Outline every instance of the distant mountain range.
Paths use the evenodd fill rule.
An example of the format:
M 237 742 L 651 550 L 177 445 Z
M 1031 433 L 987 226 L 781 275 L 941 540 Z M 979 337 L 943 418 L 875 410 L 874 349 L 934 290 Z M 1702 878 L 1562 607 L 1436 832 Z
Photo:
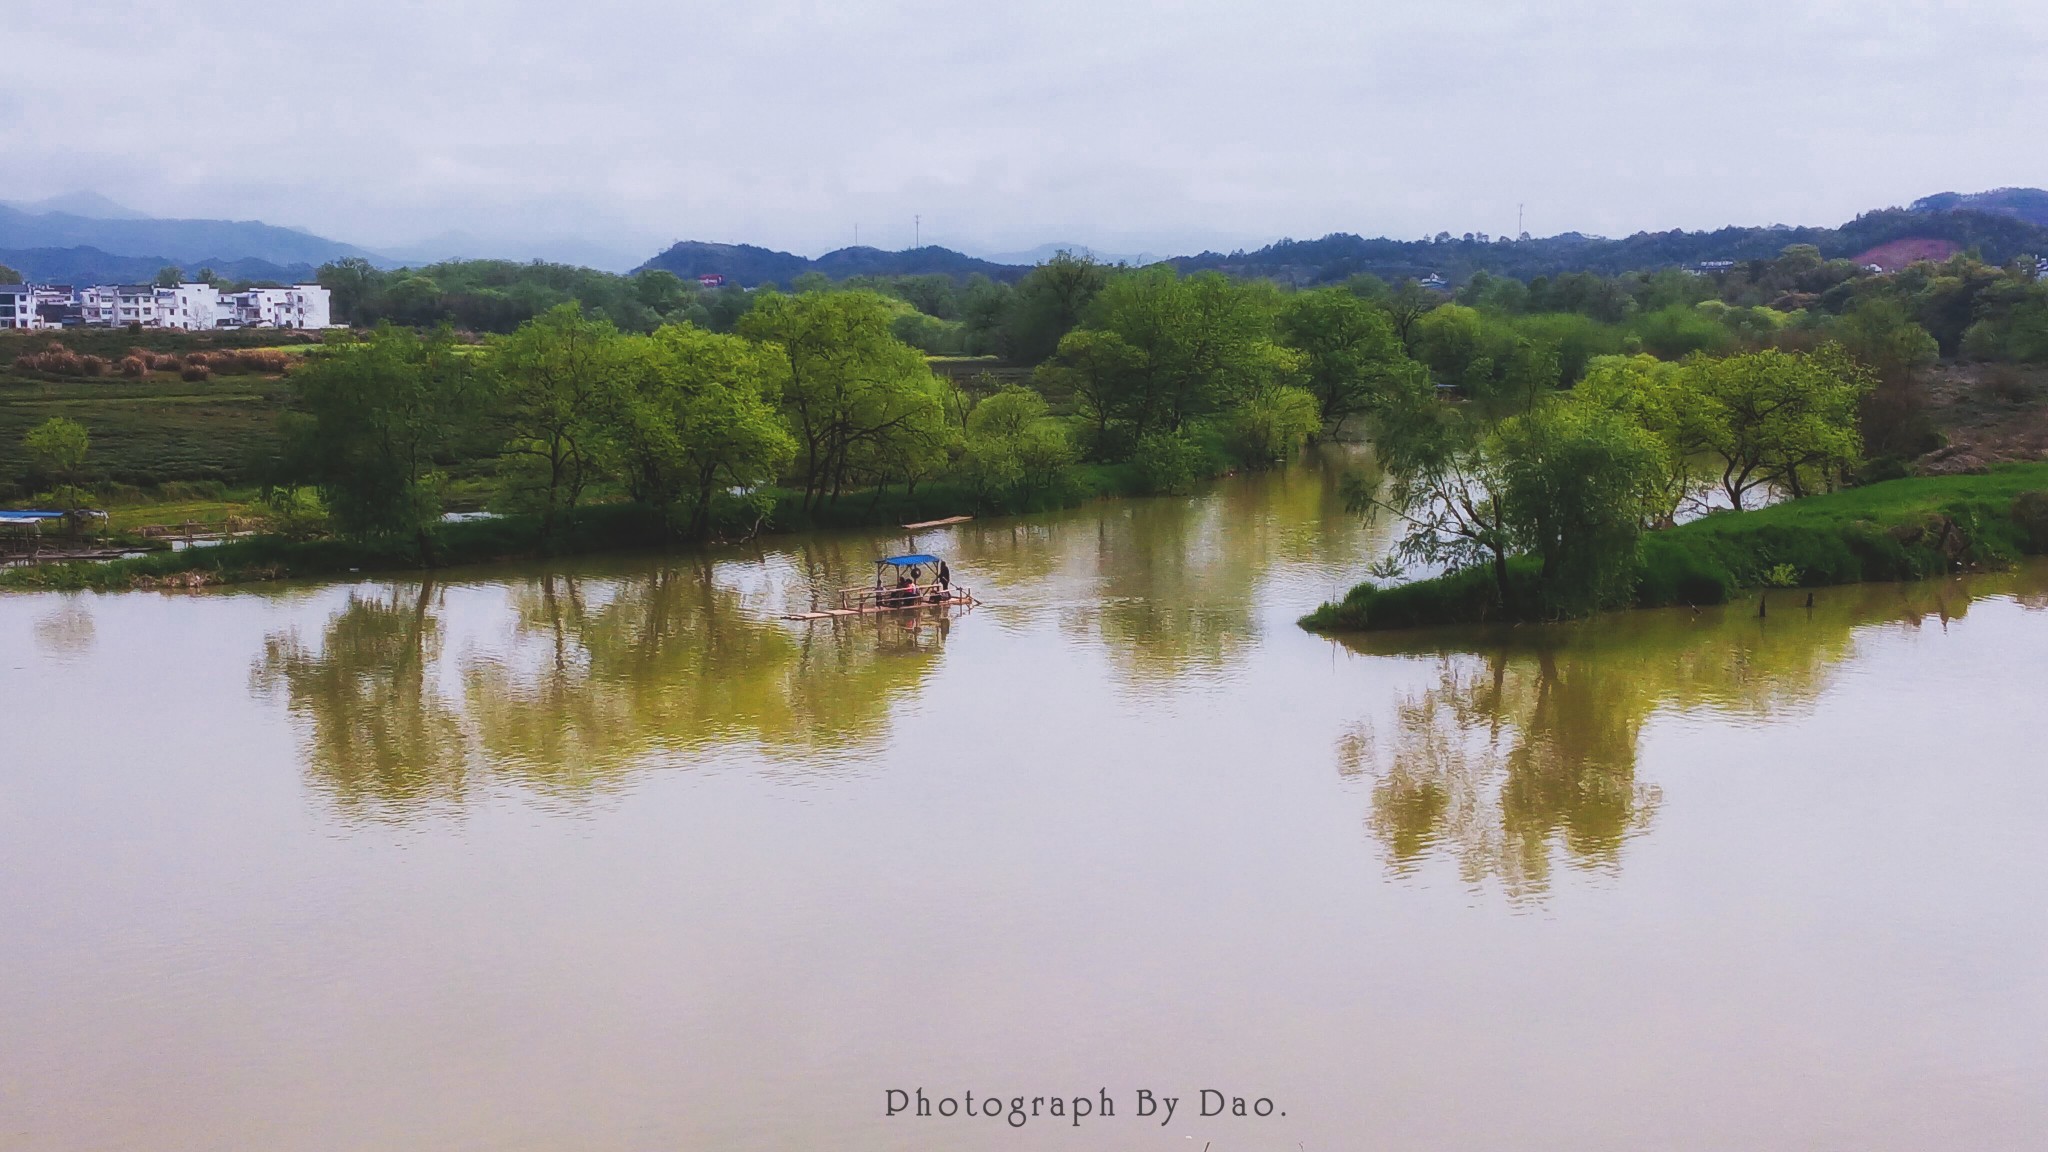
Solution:
M 185 263 L 158 256 L 127 256 L 111 254 L 90 246 L 64 248 L 0 249 L 0 264 L 15 270 L 30 282 L 52 284 L 149 283 L 164 266 L 180 266 L 189 276 L 207 267 L 226 280 L 307 283 L 316 275 L 316 266 L 306 263 L 283 265 L 255 259 L 208 260 Z
M 666 270 L 686 279 L 709 275 L 721 275 L 730 283 L 745 287 L 790 283 L 799 276 L 816 271 L 835 281 L 857 276 L 942 275 L 962 279 L 977 272 L 997 281 L 1015 281 L 1031 270 L 1029 265 L 1000 264 L 941 247 L 928 246 L 897 252 L 862 246 L 839 249 L 814 259 L 751 245 L 680 241 L 646 262 L 642 268 Z
M 1615 240 L 1572 233 L 1522 241 L 1481 237 L 1404 241 L 1339 233 L 1308 241 L 1283 240 L 1251 252 L 1205 252 L 1166 261 L 1186 271 L 1209 269 L 1297 284 L 1329 283 L 1365 272 L 1390 280 L 1438 276 L 1455 283 L 1480 270 L 1521 278 L 1577 271 L 1612 273 L 1715 261 L 1769 258 L 1790 244 L 1813 244 L 1827 257 L 1860 258 L 1890 264 L 1910 256 L 1973 248 L 1998 263 L 2023 254 L 2048 254 L 2048 190 L 2008 188 L 1972 194 L 1945 192 L 1916 201 L 1910 208 L 1873 211 L 1837 228 L 1731 227 L 1708 232 L 1646 232 Z M 327 261 L 356 256 L 386 268 L 508 249 L 458 232 L 397 251 L 381 252 L 255 221 L 154 219 L 92 193 L 76 193 L 28 203 L 0 202 L 0 262 L 40 281 L 146 280 L 173 263 L 192 273 L 205 266 L 234 279 L 304 280 Z M 856 276 L 944 275 L 961 281 L 974 273 L 1011 283 L 1058 250 L 1087 251 L 1083 246 L 1062 243 L 983 259 L 936 245 L 895 252 L 857 245 L 810 258 L 753 245 L 679 241 L 640 266 L 664 269 L 687 279 L 715 274 L 738 286 L 785 285 L 810 272 L 836 281 Z M 562 257 L 579 258 L 586 247 L 591 263 L 620 268 L 631 261 L 597 245 L 557 237 Z M 1147 262 L 1151 257 L 1095 254 L 1105 262 Z

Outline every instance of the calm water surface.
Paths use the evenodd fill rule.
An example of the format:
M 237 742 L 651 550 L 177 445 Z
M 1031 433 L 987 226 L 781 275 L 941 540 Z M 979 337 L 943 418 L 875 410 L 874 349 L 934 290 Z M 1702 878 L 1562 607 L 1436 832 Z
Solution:
M 336 586 L 0 600 L 0 1148 L 44 1150 L 327 1149 L 2039 1149 L 2048 1137 L 2048 756 L 2043 756 L 2048 572 L 1819 592 L 1816 605 L 1629 614 L 1575 627 L 1328 642 L 1291 621 L 1357 577 L 1385 540 L 1343 514 L 1329 474 L 1306 468 L 1191 498 L 1101 505 L 1054 517 L 971 524 L 919 538 L 989 603 L 949 624 L 781 622 L 903 540 L 842 535 L 696 558 L 636 558 Z M 1112 1095 L 1118 1115 L 1083 1121 L 884 1117 L 889 1088 L 941 1097 Z M 1275 1103 L 1272 1118 L 1195 1117 L 1202 1088 Z M 1139 1088 L 1183 1098 L 1171 1125 L 1131 1115 Z

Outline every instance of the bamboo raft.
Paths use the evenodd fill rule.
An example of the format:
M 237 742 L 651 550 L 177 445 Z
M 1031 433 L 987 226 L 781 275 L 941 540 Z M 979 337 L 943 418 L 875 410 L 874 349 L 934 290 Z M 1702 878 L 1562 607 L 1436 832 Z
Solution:
M 949 577 L 945 583 L 919 586 L 915 581 L 927 566 L 945 573 L 946 569 L 940 559 L 927 554 L 912 554 L 876 560 L 876 579 L 872 586 L 842 588 L 837 591 L 837 606 L 784 614 L 784 620 L 811 621 L 873 615 L 909 613 L 973 606 L 978 603 L 968 588 L 950 585 Z M 909 572 L 907 587 L 889 586 L 884 579 L 884 572 L 890 569 Z

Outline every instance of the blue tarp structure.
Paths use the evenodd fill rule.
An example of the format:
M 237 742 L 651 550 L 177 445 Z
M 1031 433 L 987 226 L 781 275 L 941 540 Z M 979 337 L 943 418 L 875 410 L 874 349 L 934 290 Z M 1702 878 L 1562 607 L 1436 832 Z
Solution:
M 9 524 L 22 524 L 61 519 L 66 515 L 60 511 L 0 511 L 0 523 Z
M 926 554 L 910 554 L 880 559 L 876 563 L 890 566 L 903 567 L 934 565 L 940 563 L 939 558 Z

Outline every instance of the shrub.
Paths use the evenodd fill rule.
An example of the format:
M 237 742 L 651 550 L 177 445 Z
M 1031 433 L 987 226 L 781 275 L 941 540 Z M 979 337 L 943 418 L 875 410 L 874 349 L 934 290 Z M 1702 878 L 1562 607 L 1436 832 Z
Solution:
M 188 382 L 203 382 L 209 380 L 212 375 L 211 369 L 201 362 L 200 364 L 189 364 L 181 371 L 181 378 Z
M 116 366 L 122 376 L 130 378 L 140 378 L 146 376 L 149 370 L 149 365 L 142 359 L 133 355 L 121 359 Z
M 2028 491 L 2018 494 L 2013 501 L 2010 512 L 2019 530 L 2021 548 L 2033 555 L 2048 555 L 2048 491 Z
M 79 357 L 79 365 L 78 374 L 89 377 L 99 377 L 105 375 L 110 366 L 108 361 L 102 357 L 90 355 Z
M 1151 494 L 1185 494 L 1192 491 L 1199 474 L 1203 456 L 1201 448 L 1181 433 L 1155 432 L 1141 438 L 1130 460 L 1141 491 Z

